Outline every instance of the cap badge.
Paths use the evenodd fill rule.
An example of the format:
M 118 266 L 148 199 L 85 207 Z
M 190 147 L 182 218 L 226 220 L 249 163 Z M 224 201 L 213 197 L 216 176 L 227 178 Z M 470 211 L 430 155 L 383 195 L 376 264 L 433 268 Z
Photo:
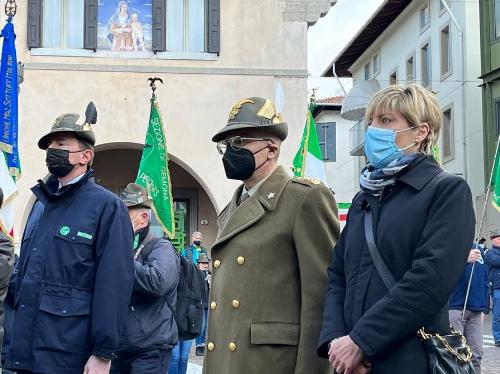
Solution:
M 232 108 L 229 114 L 229 120 L 234 120 L 235 117 L 239 112 L 243 104 L 250 103 L 250 104 L 254 104 L 255 102 L 249 99 L 243 99 L 236 103 Z

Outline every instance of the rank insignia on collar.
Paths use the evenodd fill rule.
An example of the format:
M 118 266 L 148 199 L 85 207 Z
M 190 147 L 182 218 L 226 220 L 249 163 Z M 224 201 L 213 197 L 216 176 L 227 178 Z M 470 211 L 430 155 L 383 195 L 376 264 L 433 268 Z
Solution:
M 268 200 L 275 197 L 275 193 L 271 192 L 267 195 L 267 198 Z

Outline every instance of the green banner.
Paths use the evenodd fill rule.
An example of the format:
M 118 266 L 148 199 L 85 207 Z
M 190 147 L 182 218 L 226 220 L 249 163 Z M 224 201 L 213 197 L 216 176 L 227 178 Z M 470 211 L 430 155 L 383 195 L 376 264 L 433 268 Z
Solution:
M 500 211 L 500 161 L 499 163 L 500 154 L 497 149 L 496 156 L 496 157 L 493 168 L 492 184 L 493 188 L 492 203 L 495 208 L 499 211 Z
M 173 238 L 175 234 L 175 227 L 172 192 L 168 167 L 168 155 L 165 134 L 158 106 L 156 102 L 152 99 L 149 123 L 146 138 L 136 182 L 147 189 L 153 200 L 153 210 L 160 224 L 169 237 Z

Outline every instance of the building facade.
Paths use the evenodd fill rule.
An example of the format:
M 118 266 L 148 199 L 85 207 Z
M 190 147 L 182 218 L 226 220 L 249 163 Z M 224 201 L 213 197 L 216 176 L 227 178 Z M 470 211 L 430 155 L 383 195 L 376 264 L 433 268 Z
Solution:
M 39 138 L 48 131 L 55 118 L 65 112 L 81 113 L 91 99 L 98 109 L 98 121 L 94 128 L 97 139 L 95 163 L 96 181 L 117 193 L 135 179 L 147 128 L 151 93 L 147 79 L 153 76 L 162 77 L 164 84 L 158 84 L 157 94 L 167 137 L 173 193 L 185 242 L 195 230 L 201 231 L 208 248 L 215 239 L 217 214 L 229 200 L 237 183 L 226 180 L 220 156 L 211 140 L 212 135 L 225 125 L 229 111 L 234 103 L 244 97 L 263 96 L 273 99 L 277 82 L 283 87 L 285 102 L 282 114 L 289 125 L 289 138 L 282 147 L 281 162 L 289 167 L 299 145 L 307 106 L 307 28 L 330 9 L 334 1 L 257 0 L 253 1 L 211 0 L 128 0 L 32 0 L 19 3 L 14 23 L 16 29 L 18 60 L 24 64 L 24 78 L 19 97 L 19 146 L 23 174 L 18 183 L 19 194 L 16 198 L 16 241 L 20 240 L 21 229 L 33 199 L 29 188 L 46 175 L 45 154 L 35 146 Z
M 342 228 L 344 226 L 348 207 L 354 196 L 359 190 L 359 174 L 356 168 L 357 162 L 357 158 L 350 155 L 350 147 L 349 130 L 352 126 L 352 122 L 342 118 L 341 113 L 343 97 L 338 95 L 337 97 L 326 98 L 317 100 L 313 114 L 315 121 L 323 157 L 327 182 L 330 189 L 334 192 L 336 200 L 339 206 L 339 216 Z
M 481 38 L 481 68 L 482 90 L 483 118 L 484 140 L 484 164 L 485 170 L 490 171 L 493 166 L 493 161 L 498 139 L 500 134 L 500 1 L 496 0 L 488 0 L 479 2 L 480 12 Z M 497 211 L 488 204 L 487 217 L 488 228 L 500 227 L 500 219 Z M 486 186 L 490 177 L 490 173 L 485 173 L 484 182 Z
M 443 125 L 438 141 L 440 163 L 446 171 L 463 176 L 470 185 L 475 203 L 477 218 L 480 217 L 485 197 L 482 113 L 480 70 L 481 62 L 479 39 L 479 13 L 478 4 L 474 2 L 435 0 L 385 0 L 353 39 L 325 71 L 324 75 L 330 74 L 333 63 L 339 77 L 352 77 L 355 85 L 363 80 L 377 80 L 381 88 L 394 84 L 419 83 L 436 93 L 443 112 Z M 357 141 L 352 144 L 351 154 L 363 155 L 364 136 L 356 136 Z M 364 120 L 354 127 L 353 134 L 364 131 L 365 127 Z M 360 164 L 364 164 L 364 157 L 360 157 Z

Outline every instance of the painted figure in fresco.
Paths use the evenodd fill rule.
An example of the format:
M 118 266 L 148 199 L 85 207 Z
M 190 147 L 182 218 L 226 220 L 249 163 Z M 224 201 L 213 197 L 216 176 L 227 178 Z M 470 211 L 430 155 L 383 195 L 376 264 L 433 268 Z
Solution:
M 111 42 L 111 49 L 114 51 L 131 51 L 135 48 L 133 47 L 132 26 L 132 18 L 128 10 L 128 5 L 127 1 L 118 1 L 116 12 L 113 14 L 108 23 L 109 38 Z
M 142 25 L 139 21 L 139 16 L 136 12 L 131 15 L 131 27 L 133 43 L 133 50 L 136 51 L 145 51 L 144 34 Z

